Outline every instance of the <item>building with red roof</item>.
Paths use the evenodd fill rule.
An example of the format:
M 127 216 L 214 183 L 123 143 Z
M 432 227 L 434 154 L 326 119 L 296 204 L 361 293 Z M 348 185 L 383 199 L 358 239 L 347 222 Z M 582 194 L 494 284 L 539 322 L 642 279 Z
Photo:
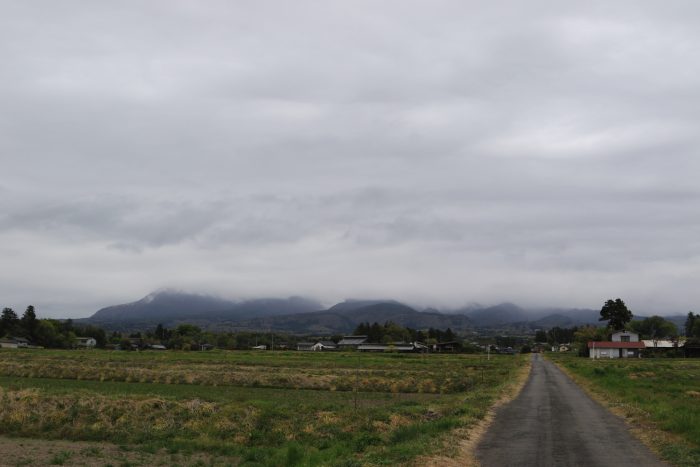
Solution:
M 644 343 L 639 341 L 639 337 L 637 333 L 623 330 L 612 334 L 611 341 L 589 341 L 588 344 L 590 358 L 641 358 L 641 352 L 645 347 Z

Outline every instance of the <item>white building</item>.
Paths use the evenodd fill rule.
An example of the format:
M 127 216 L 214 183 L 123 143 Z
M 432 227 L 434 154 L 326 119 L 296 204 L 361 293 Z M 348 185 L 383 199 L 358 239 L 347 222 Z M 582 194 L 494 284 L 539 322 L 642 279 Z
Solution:
M 611 341 L 592 341 L 588 342 L 589 354 L 590 358 L 594 359 L 605 358 L 637 358 L 641 357 L 641 350 L 645 348 L 644 343 L 639 341 L 639 337 L 637 333 L 630 331 L 621 330 L 612 334 Z
M 75 339 L 75 343 L 76 347 L 81 348 L 94 348 L 97 344 L 96 340 L 94 338 L 90 337 L 78 337 Z

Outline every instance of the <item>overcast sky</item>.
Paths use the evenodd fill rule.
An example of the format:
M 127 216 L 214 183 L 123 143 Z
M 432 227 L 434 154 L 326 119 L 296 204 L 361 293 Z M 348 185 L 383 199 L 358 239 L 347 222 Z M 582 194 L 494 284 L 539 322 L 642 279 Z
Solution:
M 448 306 L 509 301 L 525 306 L 600 307 L 607 298 L 622 297 L 633 311 L 667 313 L 700 311 L 700 2 L 689 1 L 328 1 L 142 1 L 0 0 L 0 304 L 21 311 L 31 303 L 41 316 L 82 317 L 104 306 L 136 300 L 156 289 L 169 287 L 233 297 L 305 295 L 330 303 L 349 297 L 391 297 L 418 305 Z

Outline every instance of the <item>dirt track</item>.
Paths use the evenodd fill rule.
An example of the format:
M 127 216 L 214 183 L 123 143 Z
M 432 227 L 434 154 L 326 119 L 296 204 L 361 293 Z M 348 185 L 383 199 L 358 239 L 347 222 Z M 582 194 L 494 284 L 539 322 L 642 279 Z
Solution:
M 483 467 L 524 466 L 549 467 L 578 466 L 595 467 L 600 466 L 621 467 L 625 466 L 646 467 L 667 466 L 639 441 L 631 435 L 624 422 L 592 400 L 569 378 L 550 362 L 535 353 L 531 374 L 520 395 L 509 404 L 499 409 L 493 424 L 484 436 L 477 449 L 477 457 Z

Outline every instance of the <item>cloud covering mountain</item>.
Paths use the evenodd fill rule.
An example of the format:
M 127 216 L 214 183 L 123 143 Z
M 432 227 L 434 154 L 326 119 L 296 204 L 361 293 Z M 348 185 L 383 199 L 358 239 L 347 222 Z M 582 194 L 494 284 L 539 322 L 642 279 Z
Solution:
M 392 296 L 411 303 L 457 307 L 472 301 L 540 306 L 598 308 L 607 298 L 623 297 L 632 309 L 650 313 L 684 312 L 700 303 L 699 183 L 700 61 L 700 5 L 696 2 L 631 1 L 571 3 L 548 0 L 522 1 L 250 2 L 58 2 L 4 1 L 0 24 L 0 256 L 0 293 L 4 306 L 36 305 L 41 316 L 86 316 L 97 308 L 162 287 L 178 287 L 240 297 L 305 295 L 333 304 L 347 296 Z

